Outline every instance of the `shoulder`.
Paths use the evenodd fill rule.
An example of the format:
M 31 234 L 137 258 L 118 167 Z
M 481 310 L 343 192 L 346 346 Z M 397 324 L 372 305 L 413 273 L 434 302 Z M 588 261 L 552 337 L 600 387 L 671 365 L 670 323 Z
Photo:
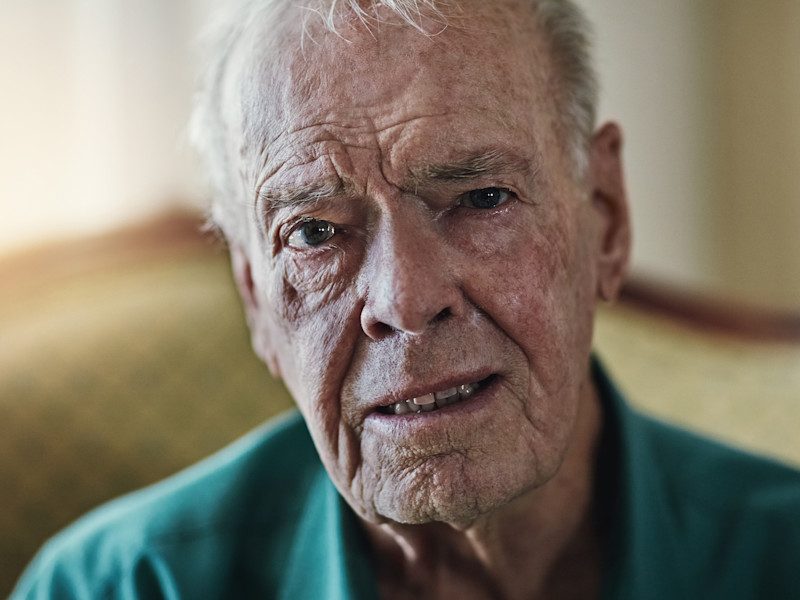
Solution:
M 653 493 L 665 499 L 667 508 L 707 513 L 717 521 L 726 515 L 759 514 L 776 519 L 785 514 L 797 516 L 800 509 L 800 470 L 765 457 L 759 456 L 643 414 L 630 407 L 599 363 L 593 363 L 593 374 L 604 403 L 607 429 L 618 448 L 617 462 L 624 480 L 647 498 Z M 795 521 L 800 526 L 800 517 Z
M 301 517 L 302 503 L 298 499 L 314 493 L 314 488 L 325 484 L 324 474 L 304 423 L 294 412 L 259 428 L 213 456 L 162 482 L 114 501 L 88 514 L 48 542 L 25 573 L 12 598 L 63 597 L 57 590 L 71 590 L 79 596 L 106 597 L 125 580 L 132 589 L 155 589 L 189 585 L 197 590 L 197 598 L 215 596 L 214 588 L 223 585 L 235 565 L 236 554 L 243 546 L 258 545 L 264 561 L 279 560 L 278 548 L 292 537 L 292 529 Z M 131 598 L 148 597 L 134 593 Z
M 671 540 L 667 545 L 681 556 L 675 559 L 685 582 L 702 598 L 739 598 L 794 597 L 800 587 L 800 575 L 797 570 L 797 558 L 800 554 L 800 471 L 776 461 L 749 453 L 666 424 L 640 417 L 650 444 L 650 483 L 660 498 L 651 502 L 658 510 L 649 510 L 651 527 L 663 532 L 662 539 Z
M 605 432 L 600 464 L 604 476 L 612 545 L 606 597 L 625 598 L 780 598 L 797 597 L 800 581 L 796 558 L 800 555 L 800 470 L 744 451 L 647 416 L 631 409 L 598 363 L 594 364 L 594 376 L 605 410 Z
M 687 502 L 716 514 L 753 512 L 778 516 L 786 512 L 800 517 L 800 470 L 769 458 L 757 455 L 678 427 L 645 417 L 639 417 L 652 445 L 652 453 L 663 483 Z

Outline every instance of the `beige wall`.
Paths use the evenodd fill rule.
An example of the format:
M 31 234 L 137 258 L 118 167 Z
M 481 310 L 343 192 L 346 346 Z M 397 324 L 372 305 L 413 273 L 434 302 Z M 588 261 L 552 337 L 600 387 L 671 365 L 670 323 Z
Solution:
M 714 210 L 719 222 L 714 232 L 718 249 L 720 290 L 726 294 L 753 303 L 766 303 L 800 310 L 800 3 L 795 0 L 774 0 L 755 2 L 748 0 L 717 0 L 711 3 L 718 41 L 714 47 L 713 66 L 710 76 L 717 131 L 715 154 L 716 193 Z
M 143 219 L 168 207 L 199 198 L 201 188 L 191 154 L 185 149 L 184 128 L 193 90 L 194 74 L 190 41 L 195 34 L 199 15 L 209 0 L 0 0 L 0 247 L 0 252 L 52 237 L 80 235 Z

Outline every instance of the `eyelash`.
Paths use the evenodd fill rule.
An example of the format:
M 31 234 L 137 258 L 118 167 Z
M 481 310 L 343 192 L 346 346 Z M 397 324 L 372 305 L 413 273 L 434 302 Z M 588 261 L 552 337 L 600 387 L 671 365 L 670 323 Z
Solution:
M 468 202 L 474 205 L 464 207 L 481 211 L 491 211 L 503 206 L 510 200 L 517 197 L 513 191 L 507 188 L 498 186 L 487 186 L 487 187 L 472 189 L 458 197 L 462 206 Z M 497 203 L 491 206 L 474 206 L 476 200 L 470 196 L 481 194 L 480 193 L 486 193 L 501 194 L 505 196 Z

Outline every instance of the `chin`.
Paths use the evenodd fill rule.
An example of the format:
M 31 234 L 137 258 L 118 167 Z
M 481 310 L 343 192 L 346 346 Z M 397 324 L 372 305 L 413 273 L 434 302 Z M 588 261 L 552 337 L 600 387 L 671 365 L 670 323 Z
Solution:
M 468 527 L 477 520 L 502 508 L 526 492 L 540 484 L 534 473 L 500 472 L 495 468 L 477 464 L 464 464 L 467 459 L 460 455 L 432 458 L 404 476 L 390 479 L 375 488 L 380 491 L 373 496 L 374 515 L 378 521 L 414 525 L 433 523 L 446 523 L 460 529 Z

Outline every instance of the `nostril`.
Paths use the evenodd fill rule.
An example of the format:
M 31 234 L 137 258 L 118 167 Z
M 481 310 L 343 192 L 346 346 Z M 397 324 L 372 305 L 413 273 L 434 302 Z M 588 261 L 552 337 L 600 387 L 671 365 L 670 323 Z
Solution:
M 435 316 L 433 320 L 434 322 L 438 322 L 442 321 L 451 316 L 452 313 L 450 308 L 446 307 Z
M 362 320 L 362 327 L 369 337 L 375 340 L 383 339 L 398 331 L 403 331 L 405 330 L 393 326 L 382 321 L 375 320 L 368 323 Z M 440 322 L 445 320 L 451 316 L 452 312 L 450 308 L 445 308 L 436 315 L 431 321 L 431 323 Z
M 362 331 L 369 337 L 377 341 L 391 336 L 396 333 L 415 335 L 422 334 L 432 325 L 449 321 L 450 317 L 459 317 L 462 313 L 464 300 L 459 289 L 451 282 L 441 277 L 426 277 L 424 283 L 413 284 L 406 278 L 394 277 L 390 278 L 382 276 L 371 279 L 362 304 L 360 318 Z
M 385 323 L 381 322 L 375 322 L 371 324 L 366 332 L 372 338 L 376 340 L 382 339 L 387 337 L 395 331 L 395 328 Z

